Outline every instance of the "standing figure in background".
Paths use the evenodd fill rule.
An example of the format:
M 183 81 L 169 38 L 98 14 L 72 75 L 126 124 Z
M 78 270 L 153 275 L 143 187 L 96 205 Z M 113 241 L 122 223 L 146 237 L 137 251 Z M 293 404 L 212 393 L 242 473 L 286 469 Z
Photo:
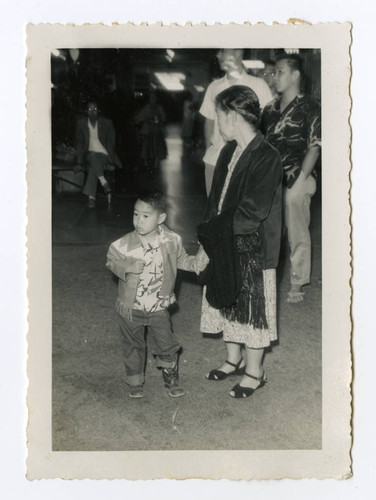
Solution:
M 145 105 L 138 114 L 136 118 L 136 123 L 141 124 L 141 158 L 145 166 L 150 174 L 155 174 L 159 165 L 160 161 L 167 157 L 167 148 L 163 129 L 166 118 L 164 110 L 158 103 L 156 94 L 153 91 L 150 95 L 148 104 Z
M 311 268 L 310 209 L 311 198 L 316 191 L 315 166 L 320 155 L 321 145 L 321 115 L 319 105 L 312 99 L 301 93 L 302 80 L 304 76 L 302 60 L 297 54 L 284 54 L 277 61 L 275 71 L 276 89 L 282 96 L 265 107 L 262 118 L 262 129 L 265 134 L 266 140 L 278 150 L 281 156 L 284 170 L 283 182 L 284 186 L 284 213 L 290 248 L 290 260 L 291 264 L 290 287 L 286 300 L 291 303 L 303 302 L 304 294 L 302 287 L 310 282 Z
M 243 85 L 252 89 L 256 93 L 262 109 L 273 98 L 268 86 L 263 79 L 248 74 L 242 62 L 243 58 L 243 49 L 220 49 L 217 56 L 220 67 L 226 73 L 224 77 L 214 81 L 207 88 L 200 112 L 205 118 L 205 134 L 206 152 L 203 159 L 205 166 L 205 179 L 207 195 L 209 196 L 211 186 L 215 167 L 219 154 L 225 143 L 219 131 L 215 108 L 215 100 L 217 95 L 224 90 L 234 85 Z
M 185 150 L 190 150 L 192 145 L 192 139 L 194 120 L 194 113 L 195 115 L 193 97 L 191 92 L 188 92 L 184 100 L 183 107 L 183 119 L 182 123 L 181 134 L 183 141 L 183 143 Z
M 262 72 L 262 77 L 269 87 L 270 90 L 274 99 L 278 97 L 278 92 L 276 91 L 275 82 L 275 61 L 271 60 L 269 60 L 265 62 L 265 66 Z
M 89 102 L 87 108 L 88 118 L 83 118 L 78 120 L 76 128 L 76 143 L 78 171 L 82 169 L 85 164 L 87 168 L 87 176 L 83 191 L 89 198 L 89 208 L 95 208 L 98 179 L 110 203 L 111 200 L 111 188 L 105 177 L 105 172 L 115 170 L 115 168 L 122 168 L 122 164 L 116 154 L 115 149 L 115 130 L 112 121 L 106 118 L 99 116 L 99 109 L 96 102 Z

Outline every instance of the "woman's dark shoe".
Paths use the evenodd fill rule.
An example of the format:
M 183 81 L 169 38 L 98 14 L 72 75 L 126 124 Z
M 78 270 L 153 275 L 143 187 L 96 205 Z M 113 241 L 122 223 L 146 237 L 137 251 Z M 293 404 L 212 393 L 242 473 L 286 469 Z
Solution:
M 265 373 L 260 377 L 255 377 L 245 372 L 244 375 L 248 376 L 248 377 L 260 382 L 259 385 L 255 388 L 241 386 L 240 384 L 235 385 L 229 393 L 230 397 L 237 398 L 245 398 L 251 396 L 256 390 L 261 388 L 262 387 L 266 384 L 267 380 Z
M 242 368 L 240 366 L 243 360 L 243 358 L 241 358 L 239 362 L 235 364 L 227 360 L 226 361 L 225 363 L 229 365 L 234 367 L 235 369 L 229 373 L 223 371 L 218 369 L 215 369 L 211 371 L 206 375 L 206 379 L 211 380 L 219 381 L 223 380 L 232 375 L 243 375 L 245 372 L 245 364 Z

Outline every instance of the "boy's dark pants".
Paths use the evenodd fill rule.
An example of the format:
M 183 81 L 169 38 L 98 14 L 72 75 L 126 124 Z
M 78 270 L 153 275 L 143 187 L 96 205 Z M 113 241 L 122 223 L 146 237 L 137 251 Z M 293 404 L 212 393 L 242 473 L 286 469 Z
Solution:
M 174 334 L 171 327 L 170 316 L 167 310 L 161 310 L 153 313 L 132 309 L 132 320 L 127 319 L 119 315 L 118 318 L 122 337 L 123 353 L 126 372 L 126 382 L 130 385 L 142 385 L 144 381 L 144 375 L 146 348 L 145 339 L 145 327 L 148 327 L 148 331 L 152 342 L 152 352 L 157 358 L 157 367 L 164 368 L 169 368 L 173 367 L 178 357 L 178 352 L 181 347 Z

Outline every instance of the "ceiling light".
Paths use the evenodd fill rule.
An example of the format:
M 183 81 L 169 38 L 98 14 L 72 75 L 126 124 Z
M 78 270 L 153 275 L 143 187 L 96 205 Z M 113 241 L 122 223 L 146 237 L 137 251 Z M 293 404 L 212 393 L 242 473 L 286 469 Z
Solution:
M 65 62 L 66 58 L 63 52 L 59 49 L 53 49 L 51 52 L 53 56 L 63 59 Z
M 159 81 L 167 90 L 176 91 L 184 90 L 184 85 L 180 82 L 185 79 L 185 75 L 182 73 L 162 73 L 156 72 L 155 75 Z
M 243 60 L 243 65 L 248 69 L 263 69 L 265 66 L 264 62 L 260 60 Z

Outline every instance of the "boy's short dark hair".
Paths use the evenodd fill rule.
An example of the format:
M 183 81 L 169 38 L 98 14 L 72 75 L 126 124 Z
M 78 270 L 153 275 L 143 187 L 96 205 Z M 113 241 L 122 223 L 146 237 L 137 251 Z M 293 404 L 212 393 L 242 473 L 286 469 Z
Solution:
M 167 203 L 165 195 L 161 191 L 155 190 L 156 191 L 148 190 L 143 190 L 138 193 L 137 198 L 139 200 L 150 205 L 161 213 L 167 213 Z

